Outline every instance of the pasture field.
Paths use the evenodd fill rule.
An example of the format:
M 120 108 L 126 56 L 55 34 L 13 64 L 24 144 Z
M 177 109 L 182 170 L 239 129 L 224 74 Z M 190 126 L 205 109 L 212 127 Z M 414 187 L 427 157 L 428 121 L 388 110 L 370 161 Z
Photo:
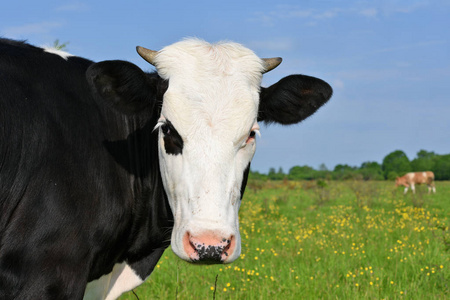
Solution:
M 229 265 L 192 265 L 178 259 L 169 248 L 165 252 L 150 278 L 140 287 L 134 290 L 139 299 L 349 299 L 450 299 L 450 182 L 436 182 L 437 194 L 428 195 L 426 186 L 416 186 L 416 195 L 403 195 L 403 188 L 396 189 L 393 182 L 335 181 L 301 182 L 261 182 L 250 180 L 240 209 L 240 229 L 242 237 L 242 253 L 239 259 Z M 138 299 L 131 291 L 120 299 Z

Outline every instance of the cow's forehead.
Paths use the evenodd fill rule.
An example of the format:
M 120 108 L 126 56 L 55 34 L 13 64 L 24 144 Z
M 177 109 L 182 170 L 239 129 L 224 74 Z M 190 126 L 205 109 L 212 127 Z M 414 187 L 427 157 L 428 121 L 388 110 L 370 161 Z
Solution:
M 256 117 L 259 101 L 259 91 L 262 74 L 264 68 L 261 59 L 250 50 L 237 43 L 226 43 L 210 44 L 201 40 L 190 39 L 171 45 L 158 52 L 155 63 L 159 75 L 163 78 L 169 80 L 169 87 L 164 97 L 162 114 L 173 122 L 175 126 L 180 125 L 182 130 L 188 132 L 198 131 L 194 127 L 209 127 L 233 132 L 237 136 L 243 131 L 247 131 Z
M 155 63 L 159 75 L 165 79 L 184 78 L 188 76 L 196 76 L 200 80 L 204 76 L 221 78 L 222 77 L 228 76 L 245 80 L 250 84 L 259 85 L 264 69 L 262 60 L 251 50 L 237 43 L 229 42 L 220 42 L 215 44 L 211 44 L 205 41 L 197 39 L 187 39 L 166 47 L 159 51 L 155 59 Z

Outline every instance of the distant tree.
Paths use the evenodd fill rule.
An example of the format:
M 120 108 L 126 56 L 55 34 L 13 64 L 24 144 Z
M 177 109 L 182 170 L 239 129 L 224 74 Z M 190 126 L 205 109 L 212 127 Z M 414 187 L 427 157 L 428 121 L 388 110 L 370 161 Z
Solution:
M 434 158 L 436 156 L 435 152 L 429 152 L 425 150 L 420 150 L 417 154 L 417 158 L 421 159 L 424 158 Z
M 339 164 L 337 165 L 336 165 L 333 171 L 336 172 L 352 171 L 356 169 L 355 167 L 350 166 L 346 164 Z
M 277 180 L 283 180 L 286 176 L 286 175 L 283 170 L 280 166 L 276 174 L 274 174 L 274 176 L 270 179 Z
M 450 180 L 450 154 L 446 154 L 448 155 L 437 155 L 434 160 L 434 166 L 432 170 L 434 172 L 436 181 L 437 180 Z
M 263 180 L 267 180 L 268 178 L 269 177 L 265 174 L 261 173 L 257 171 L 252 171 L 251 169 L 249 173 L 249 177 L 250 179 Z
M 381 165 L 377 162 L 371 161 L 363 162 L 360 167 L 352 166 L 345 164 L 339 164 L 334 167 L 333 171 L 329 171 L 325 164 L 321 164 L 318 170 L 306 165 L 292 167 L 286 175 L 281 167 L 276 172 L 276 168 L 270 168 L 267 175 L 257 172 L 250 171 L 250 178 L 265 180 L 269 179 L 274 180 L 281 180 L 285 179 L 294 180 L 327 180 L 331 179 L 338 180 L 358 179 L 371 180 L 381 180 L 385 179 L 392 180 L 399 176 L 403 176 L 405 173 L 413 171 L 434 171 L 436 180 L 450 180 L 450 154 L 444 155 L 439 155 L 434 152 L 424 150 L 420 150 L 414 160 L 410 161 L 404 152 L 400 150 L 396 150 L 385 156 Z
M 271 168 L 269 169 L 268 178 L 272 180 L 280 180 L 284 179 L 285 175 L 281 167 L 280 167 L 278 171 L 279 172 L 275 171 L 275 168 Z
M 271 167 L 269 170 L 268 175 L 269 179 L 273 179 L 276 175 L 276 173 L 275 168 Z
M 395 178 L 399 177 L 399 174 L 398 173 L 394 171 L 390 171 L 387 175 L 386 179 L 391 181 L 397 179 Z
M 367 169 L 365 168 L 372 169 L 378 169 L 382 170 L 381 167 L 381 165 L 377 162 L 371 161 L 367 161 L 369 162 L 363 162 L 360 167 L 360 169 Z
M 417 154 L 417 158 L 416 158 L 411 161 L 411 165 L 412 171 L 418 172 L 419 171 L 429 171 L 433 169 L 435 164 L 435 158 L 438 156 L 433 152 L 429 152 L 424 150 L 420 150 Z
M 398 174 L 399 175 L 403 175 L 406 173 L 411 171 L 411 166 L 410 162 L 408 158 L 404 152 L 400 150 L 397 150 L 390 153 L 383 159 L 382 166 L 383 173 L 386 179 L 388 179 L 388 175 L 390 172 L 394 172 Z
M 311 180 L 316 178 L 316 173 L 318 172 L 311 167 L 309 166 L 304 165 L 306 166 L 295 166 L 290 169 L 288 175 L 288 179 L 293 180 Z
M 316 170 L 315 179 L 331 179 L 331 173 L 328 169 L 324 163 L 323 163 L 319 165 L 319 169 L 317 172 Z
M 352 179 L 356 177 L 357 177 L 357 167 L 353 167 L 346 164 L 340 164 L 336 165 L 332 173 L 332 175 L 333 179 L 342 180 Z
M 380 164 L 376 162 L 369 162 L 371 161 L 362 163 L 361 168 L 360 166 L 359 172 L 362 176 L 364 180 L 383 180 L 384 178 L 382 168 Z
M 328 169 L 324 163 L 322 163 L 321 165 L 320 163 L 319 170 L 320 171 L 328 171 Z

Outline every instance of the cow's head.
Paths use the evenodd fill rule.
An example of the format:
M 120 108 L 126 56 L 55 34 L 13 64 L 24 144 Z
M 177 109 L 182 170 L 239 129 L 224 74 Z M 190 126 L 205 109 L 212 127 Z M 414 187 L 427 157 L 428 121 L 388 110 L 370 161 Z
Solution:
M 155 128 L 159 133 L 159 160 L 161 175 L 175 221 L 171 241 L 173 251 L 182 259 L 193 262 L 216 263 L 228 263 L 239 257 L 241 240 L 239 232 L 238 213 L 246 183 L 251 161 L 256 149 L 255 137 L 260 131 L 259 122 L 287 124 L 298 123 L 312 114 L 331 97 L 332 89 L 326 82 L 316 78 L 300 75 L 292 75 L 267 88 L 260 88 L 262 74 L 277 66 L 282 59 L 260 59 L 250 50 L 236 43 L 211 44 L 195 39 L 190 39 L 169 46 L 157 52 L 138 47 L 139 54 L 156 67 L 160 80 L 144 80 L 144 73 L 132 65 L 133 73 L 143 73 L 139 76 L 133 75 L 130 79 L 146 93 L 156 93 L 161 82 L 168 82 L 162 101 L 161 111 Z M 150 97 L 138 101 L 136 96 L 121 94 L 123 99 L 113 100 L 117 106 L 126 106 L 125 111 L 139 111 Z M 116 86 L 105 89 L 102 70 L 107 69 L 94 66 L 89 79 L 98 90 L 120 90 Z M 115 77 L 108 73 L 106 77 Z
M 401 177 L 396 177 L 396 185 L 395 185 L 396 187 L 401 186 L 402 186 L 402 185 L 407 187 L 408 186 L 407 181 L 405 176 Z

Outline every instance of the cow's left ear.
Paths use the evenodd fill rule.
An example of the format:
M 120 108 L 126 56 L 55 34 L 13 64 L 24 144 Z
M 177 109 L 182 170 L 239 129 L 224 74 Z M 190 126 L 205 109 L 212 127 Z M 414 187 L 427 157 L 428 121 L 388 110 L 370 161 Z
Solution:
M 316 110 L 330 99 L 332 95 L 332 89 L 330 85 L 321 79 L 303 75 L 291 75 L 282 79 L 278 82 L 267 88 L 261 88 L 258 121 L 263 121 L 267 123 L 275 122 L 285 125 L 298 123 L 313 114 Z
M 108 105 L 120 112 L 130 115 L 138 113 L 153 105 L 159 96 L 160 98 L 165 91 L 164 89 L 161 93 L 161 86 L 165 86 L 165 82 L 156 74 L 146 74 L 140 68 L 133 64 L 125 61 L 116 60 L 112 61 L 105 61 L 93 64 L 88 69 L 86 73 L 86 77 L 92 90 L 96 94 Z

